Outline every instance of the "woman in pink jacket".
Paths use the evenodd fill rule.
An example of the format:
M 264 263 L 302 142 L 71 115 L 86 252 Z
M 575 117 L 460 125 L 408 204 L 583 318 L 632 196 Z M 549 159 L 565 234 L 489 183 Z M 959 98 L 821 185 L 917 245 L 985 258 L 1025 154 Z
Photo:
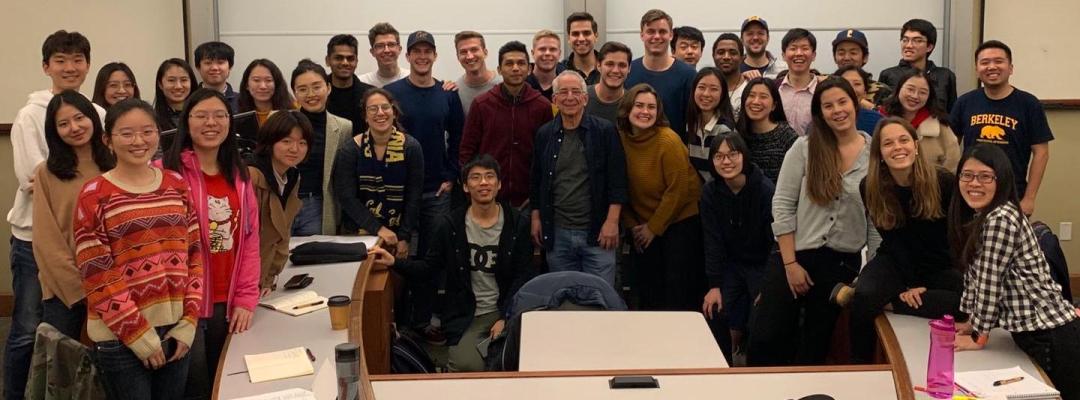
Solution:
M 187 398 L 209 397 L 221 352 L 228 335 L 242 333 L 250 327 L 254 310 L 258 302 L 260 269 L 258 204 L 246 168 L 238 152 L 237 140 L 230 132 L 232 110 L 220 92 L 200 88 L 189 97 L 180 116 L 178 132 L 162 160 L 163 167 L 181 173 L 191 188 L 190 194 L 199 218 L 200 233 L 204 244 L 204 292 L 200 323 L 192 351 L 193 358 L 187 385 Z

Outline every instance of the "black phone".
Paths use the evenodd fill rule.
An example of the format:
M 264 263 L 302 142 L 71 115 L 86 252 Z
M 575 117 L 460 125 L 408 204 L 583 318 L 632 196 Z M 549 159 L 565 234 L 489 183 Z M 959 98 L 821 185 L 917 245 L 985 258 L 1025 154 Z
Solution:
M 313 282 L 313 278 L 306 273 L 301 274 L 295 275 L 288 280 L 283 286 L 285 290 L 293 290 L 305 288 Z

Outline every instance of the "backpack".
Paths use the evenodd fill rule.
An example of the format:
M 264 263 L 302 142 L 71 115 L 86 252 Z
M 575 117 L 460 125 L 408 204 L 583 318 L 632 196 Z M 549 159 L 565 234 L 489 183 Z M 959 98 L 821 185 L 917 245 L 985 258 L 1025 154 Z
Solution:
M 392 329 L 393 340 L 391 346 L 391 357 L 390 374 L 415 374 L 436 373 L 436 368 L 434 363 L 430 356 L 424 348 L 409 336 L 400 333 L 395 326 Z
M 1061 287 L 1063 297 L 1071 303 L 1073 302 L 1073 297 L 1071 292 L 1069 272 L 1065 256 L 1061 248 L 1059 240 L 1056 234 L 1054 234 L 1048 225 L 1041 221 L 1037 221 L 1032 224 L 1037 240 L 1039 246 L 1043 253 L 1050 267 L 1052 277 Z

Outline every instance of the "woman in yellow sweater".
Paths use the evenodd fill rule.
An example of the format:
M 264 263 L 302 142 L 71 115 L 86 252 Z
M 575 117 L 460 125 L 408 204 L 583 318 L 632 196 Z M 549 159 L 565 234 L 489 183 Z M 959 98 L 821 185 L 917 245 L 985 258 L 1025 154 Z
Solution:
M 647 310 L 695 310 L 700 308 L 700 300 L 706 291 L 702 250 L 702 231 L 698 210 L 700 186 L 696 173 L 690 163 L 687 149 L 677 134 L 670 128 L 657 92 L 646 83 L 631 87 L 619 105 L 617 125 L 626 156 L 628 189 L 630 205 L 622 214 L 623 224 L 631 230 L 634 251 L 630 260 L 634 286 L 639 298 L 639 308 Z

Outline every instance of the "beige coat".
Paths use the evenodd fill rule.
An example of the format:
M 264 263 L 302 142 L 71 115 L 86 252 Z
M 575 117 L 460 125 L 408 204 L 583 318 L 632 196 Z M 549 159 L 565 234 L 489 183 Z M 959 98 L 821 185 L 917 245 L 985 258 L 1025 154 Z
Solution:
M 299 185 L 294 185 L 291 191 L 287 196 L 284 208 L 276 193 L 271 188 L 267 179 L 257 167 L 248 167 L 255 195 L 259 206 L 260 220 L 260 255 L 261 261 L 260 288 L 266 288 L 272 286 L 276 278 L 280 274 L 289 255 L 289 243 L 293 221 L 299 212 L 301 204 L 298 194 Z
M 327 112 L 327 120 L 325 136 L 324 166 L 322 187 L 323 195 L 322 234 L 327 235 L 337 235 L 341 220 L 335 196 L 332 192 L 332 186 L 330 182 L 337 151 L 344 142 L 352 138 L 352 122 L 348 120 Z
M 950 172 L 955 173 L 961 154 L 958 139 L 951 128 L 943 124 L 937 119 L 931 116 L 922 122 L 917 130 L 919 138 L 919 151 L 924 160 L 935 166 L 944 168 Z

